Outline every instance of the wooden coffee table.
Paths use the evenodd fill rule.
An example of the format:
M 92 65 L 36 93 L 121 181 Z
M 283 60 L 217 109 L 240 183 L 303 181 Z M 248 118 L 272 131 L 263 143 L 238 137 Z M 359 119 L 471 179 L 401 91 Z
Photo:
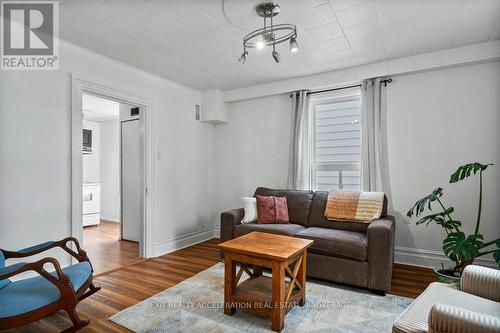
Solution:
M 252 233 L 224 242 L 217 246 L 224 251 L 225 269 L 225 295 L 224 313 L 231 316 L 236 309 L 240 309 L 250 311 L 260 315 L 272 318 L 272 330 L 279 332 L 284 328 L 284 316 L 295 304 L 304 305 L 306 292 L 306 260 L 307 248 L 312 245 L 313 241 L 309 240 L 259 232 Z M 262 276 L 263 267 L 271 268 L 273 277 Z M 239 282 L 244 271 L 251 277 L 240 283 Z M 286 273 L 290 278 L 290 282 L 285 281 Z M 239 264 L 240 268 L 236 273 L 236 264 Z

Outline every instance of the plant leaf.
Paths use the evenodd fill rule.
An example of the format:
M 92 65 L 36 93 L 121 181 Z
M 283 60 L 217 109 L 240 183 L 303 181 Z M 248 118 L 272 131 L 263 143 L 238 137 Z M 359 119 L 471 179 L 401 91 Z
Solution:
M 491 163 L 487 164 L 483 164 L 476 162 L 472 163 L 471 163 L 460 166 L 450 177 L 450 183 L 454 183 L 462 180 L 472 175 L 470 174 L 475 174 L 479 171 L 483 171 L 487 169 L 489 165 L 490 166 L 494 164 Z
M 425 209 L 427 205 L 427 209 L 432 210 L 431 207 L 431 202 L 435 201 L 440 197 L 442 196 L 442 188 L 438 188 L 434 190 L 433 189 L 432 193 L 418 200 L 413 206 L 407 213 L 407 216 L 411 218 L 415 215 L 417 218 Z
M 473 260 L 479 254 L 479 250 L 484 244 L 483 237 L 481 234 L 475 235 L 473 234 L 466 237 L 463 232 L 451 232 L 443 242 L 443 250 L 447 257 L 454 261 Z
M 422 218 L 415 223 L 418 225 L 427 222 L 427 226 L 431 221 L 434 221 L 439 224 L 443 223 L 447 223 L 444 218 L 444 216 L 451 214 L 454 210 L 454 208 L 453 207 L 449 207 L 444 211 L 437 213 L 428 215 Z
M 462 224 L 461 221 L 455 220 L 448 221 L 442 216 L 437 216 L 434 220 L 436 223 L 445 229 L 452 230 L 458 229 L 461 225 Z
M 496 245 L 498 249 L 493 253 L 494 258 L 498 266 L 500 267 L 500 239 L 497 239 L 495 242 Z

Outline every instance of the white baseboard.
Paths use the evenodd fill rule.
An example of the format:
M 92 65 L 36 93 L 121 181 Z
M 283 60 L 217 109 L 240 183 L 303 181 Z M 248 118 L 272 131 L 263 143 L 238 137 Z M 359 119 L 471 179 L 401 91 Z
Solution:
M 216 225 L 218 226 L 214 227 L 214 238 L 220 238 L 220 226 Z
M 419 249 L 403 247 L 395 247 L 395 262 L 398 263 L 416 266 L 425 267 L 433 267 L 440 268 L 442 263 L 446 266 L 452 266 L 453 262 L 448 259 L 442 252 L 438 251 Z M 491 267 L 496 268 L 497 266 L 495 262 L 492 258 L 482 258 L 474 260 L 474 263 L 483 266 Z
M 214 238 L 216 234 L 215 229 L 217 228 L 208 228 L 202 230 L 184 235 L 168 240 L 156 243 L 155 246 L 155 257 L 156 257 L 181 249 Z

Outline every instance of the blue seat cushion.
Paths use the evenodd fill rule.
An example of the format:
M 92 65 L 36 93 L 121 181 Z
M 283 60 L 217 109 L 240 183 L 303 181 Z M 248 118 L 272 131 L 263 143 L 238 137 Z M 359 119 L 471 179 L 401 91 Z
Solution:
M 0 318 L 5 318 L 29 312 L 40 308 L 55 302 L 60 298 L 59 289 L 48 280 L 41 276 L 34 277 L 12 282 L 4 286 L 0 291 Z M 75 291 L 76 291 L 87 281 L 91 274 L 91 267 L 89 262 L 85 261 L 62 269 L 62 270 L 69 278 Z M 56 271 L 51 274 L 57 276 Z
M 0 269 L 5 267 L 5 258 L 3 253 L 4 252 L 0 250 Z M 5 286 L 11 282 L 7 279 L 2 279 L 4 280 L 0 280 L 0 289 L 1 289 Z

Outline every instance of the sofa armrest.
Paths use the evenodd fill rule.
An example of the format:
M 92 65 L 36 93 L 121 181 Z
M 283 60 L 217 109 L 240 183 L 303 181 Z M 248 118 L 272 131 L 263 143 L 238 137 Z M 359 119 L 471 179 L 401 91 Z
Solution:
M 474 295 L 498 302 L 500 302 L 500 270 L 474 265 L 467 265 L 464 270 L 461 277 L 461 290 Z
M 385 292 L 390 290 L 394 257 L 395 220 L 393 216 L 388 215 L 380 219 L 371 222 L 367 229 L 368 245 L 368 288 L 374 290 Z
M 428 319 L 428 333 L 474 333 L 478 332 L 487 333 L 498 333 L 500 329 L 500 318 L 470 311 L 456 307 L 440 304 L 435 304 L 430 311 Z
M 228 211 L 224 211 L 221 215 L 220 241 L 223 242 L 229 240 L 233 238 L 234 227 L 239 224 L 241 224 L 241 220 L 243 219 L 244 215 L 244 208 L 239 208 Z

